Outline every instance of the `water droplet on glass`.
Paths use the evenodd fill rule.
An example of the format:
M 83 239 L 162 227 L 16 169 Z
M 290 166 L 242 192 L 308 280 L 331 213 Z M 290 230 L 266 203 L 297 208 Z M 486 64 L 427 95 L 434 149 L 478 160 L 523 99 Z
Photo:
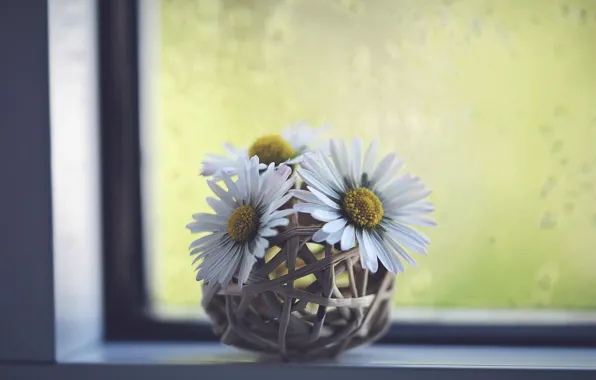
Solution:
M 543 291 L 551 291 L 554 287 L 559 277 L 559 267 L 551 263 L 542 265 L 538 270 L 535 278 L 536 284 L 539 289 Z
M 537 282 L 539 288 L 543 290 L 548 290 L 551 288 L 553 280 L 546 274 L 547 275 L 543 275 Z
M 367 73 L 370 67 L 370 53 L 367 47 L 361 47 L 356 50 L 355 55 L 353 59 L 353 66 L 355 70 L 361 73 Z
M 539 128 L 540 133 L 545 137 L 549 135 L 553 132 L 553 126 L 550 124 L 545 123 L 540 125 Z
M 560 11 L 561 15 L 564 17 L 568 17 L 570 12 L 570 10 L 569 5 L 565 4 L 561 6 Z
M 540 193 L 541 197 L 544 198 L 548 196 L 548 195 L 553 189 L 556 184 L 556 180 L 554 177 L 550 176 L 543 182 Z
M 563 149 L 564 143 L 561 139 L 558 139 L 554 141 L 551 147 L 551 154 L 556 154 L 560 152 Z
M 590 181 L 584 181 L 586 182 L 582 182 L 581 185 L 580 184 L 582 190 L 588 193 L 590 193 L 592 192 L 594 188 L 594 184 Z
M 588 15 L 588 14 L 587 10 L 582 8 L 580 12 L 580 22 L 585 25 L 587 21 Z
M 561 105 L 554 107 L 553 114 L 554 116 L 559 118 L 562 117 L 566 116 L 568 113 L 568 112 L 567 108 Z M 558 46 L 559 46 L 562 51 L 563 47 L 560 45 L 555 45 Z
M 544 212 L 540 220 L 540 224 L 539 224 L 541 229 L 552 229 L 556 227 L 556 221 L 554 217 L 551 213 L 547 211 L 548 212 Z
M 482 33 L 482 24 L 480 20 L 476 19 L 472 22 L 472 29 L 475 35 L 479 37 Z

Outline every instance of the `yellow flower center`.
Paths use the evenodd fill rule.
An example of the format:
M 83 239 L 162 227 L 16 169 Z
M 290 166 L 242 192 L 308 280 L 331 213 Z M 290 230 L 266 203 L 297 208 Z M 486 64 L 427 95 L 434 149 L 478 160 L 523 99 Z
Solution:
M 279 135 L 267 135 L 256 140 L 249 148 L 249 157 L 253 157 L 255 155 L 259 157 L 260 162 L 268 165 L 271 163 L 279 164 L 295 156 L 296 152 L 288 142 Z
M 248 205 L 244 205 L 235 209 L 228 218 L 227 227 L 227 231 L 232 240 L 239 242 L 244 242 L 253 238 L 257 232 L 259 220 L 253 207 Z
M 348 217 L 356 226 L 364 228 L 372 228 L 377 226 L 380 222 L 384 214 L 384 210 L 381 201 L 373 192 L 366 188 L 356 188 L 348 191 L 345 196 L 343 202 L 343 208 Z

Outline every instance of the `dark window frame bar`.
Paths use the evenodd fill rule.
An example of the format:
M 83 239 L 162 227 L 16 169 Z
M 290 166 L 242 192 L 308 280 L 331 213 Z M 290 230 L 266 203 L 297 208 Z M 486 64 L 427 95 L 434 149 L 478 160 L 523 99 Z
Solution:
M 145 285 L 142 210 L 141 203 L 139 85 L 138 0 L 121 0 L 117 1 L 98 1 L 99 53 L 101 145 L 104 272 L 104 308 L 105 338 L 110 341 L 212 341 L 217 340 L 208 323 L 160 320 L 150 316 L 148 303 L 149 299 Z M 380 343 L 399 344 L 538 346 L 596 346 L 596 324 L 574 325 L 483 325 L 416 323 L 401 323 L 394 323 Z

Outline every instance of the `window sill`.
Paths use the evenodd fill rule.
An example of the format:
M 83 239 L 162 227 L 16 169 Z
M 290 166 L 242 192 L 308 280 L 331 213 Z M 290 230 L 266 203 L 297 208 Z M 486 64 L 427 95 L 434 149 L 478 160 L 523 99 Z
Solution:
M 533 348 L 433 346 L 376 345 L 346 352 L 336 360 L 304 364 L 300 366 L 321 367 L 428 367 L 471 368 L 478 367 L 503 368 L 588 369 L 596 370 L 596 349 L 586 348 Z M 280 360 L 272 356 L 264 356 L 214 343 L 112 343 L 96 346 L 80 351 L 65 359 L 64 363 L 113 364 L 132 364 L 222 365 L 220 364 L 245 365 L 283 364 Z
M 34 378 L 55 379 L 84 378 L 91 379 L 129 379 L 137 377 L 147 380 L 156 379 L 238 378 L 272 378 L 303 379 L 307 376 L 323 376 L 327 379 L 337 378 L 342 380 L 361 379 L 365 376 L 390 376 L 402 379 L 475 379 L 481 377 L 489 379 L 565 379 L 596 378 L 596 349 L 578 348 L 521 348 L 487 347 L 373 346 L 348 352 L 337 360 L 305 364 L 283 363 L 276 359 L 236 350 L 217 344 L 118 343 L 101 345 L 82 350 L 61 363 L 52 365 L 0 364 L 0 378 L 14 378 L 25 379 Z

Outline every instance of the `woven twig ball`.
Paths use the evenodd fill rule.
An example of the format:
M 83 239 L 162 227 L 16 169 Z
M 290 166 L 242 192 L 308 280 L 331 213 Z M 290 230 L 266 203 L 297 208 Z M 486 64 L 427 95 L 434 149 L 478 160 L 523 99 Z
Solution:
M 203 306 L 212 320 L 214 332 L 224 344 L 257 352 L 279 354 L 284 360 L 312 360 L 334 357 L 348 349 L 373 342 L 384 334 L 388 328 L 394 283 L 394 275 L 386 271 L 382 265 L 375 274 L 361 268 L 358 247 L 343 252 L 330 245 L 311 242 L 312 235 L 321 227 L 299 226 L 293 217 L 290 225 L 272 240 L 272 253 L 255 265 L 247 283 L 240 289 L 234 282 L 226 288 L 204 286 Z

